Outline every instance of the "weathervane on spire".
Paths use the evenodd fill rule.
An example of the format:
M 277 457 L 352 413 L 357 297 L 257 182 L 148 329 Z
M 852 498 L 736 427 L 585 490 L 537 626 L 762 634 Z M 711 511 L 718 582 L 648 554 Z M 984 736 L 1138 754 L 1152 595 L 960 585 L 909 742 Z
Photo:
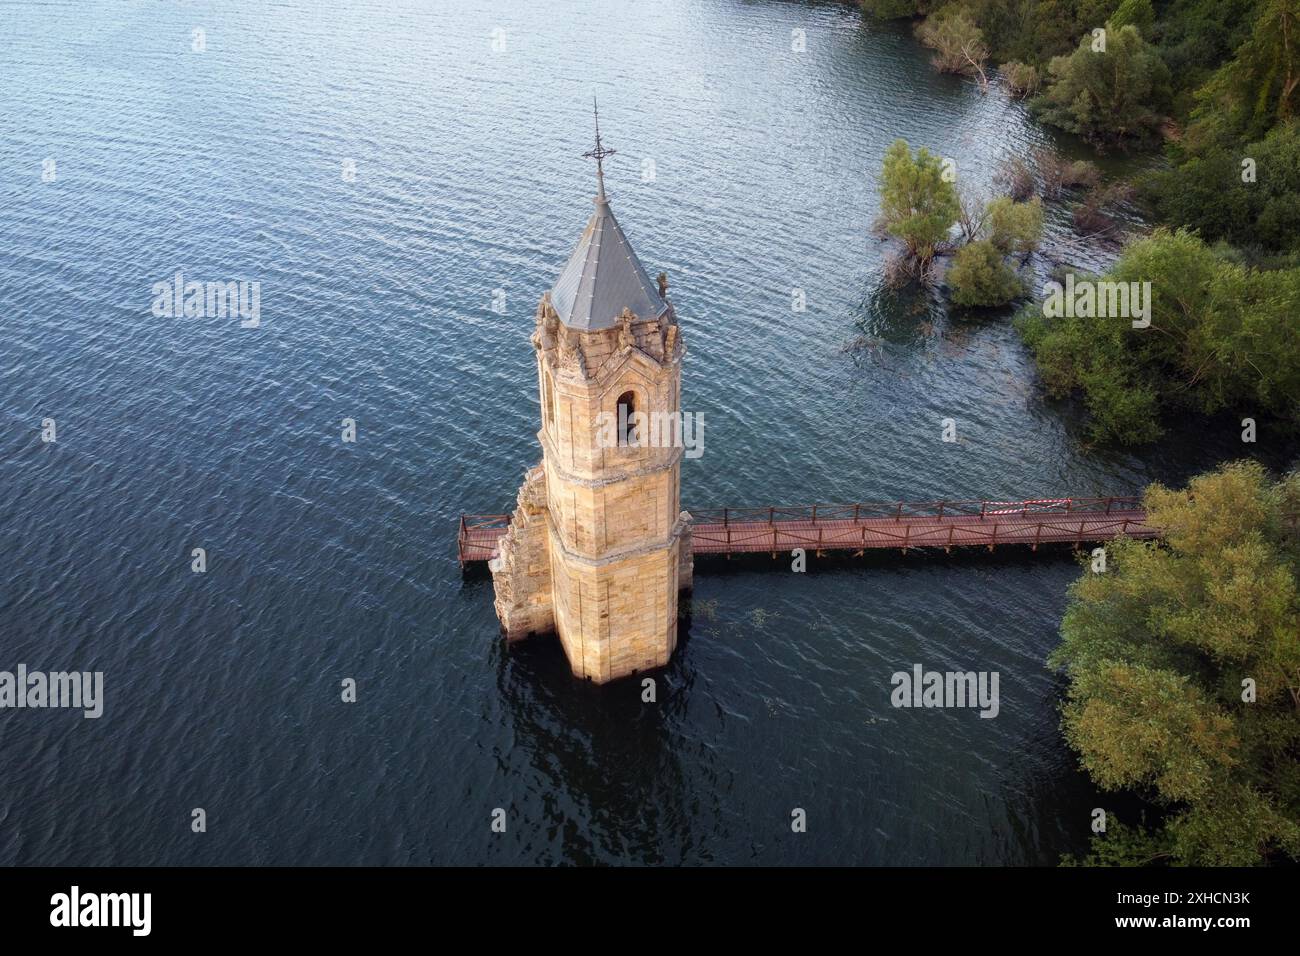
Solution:
M 596 143 L 594 149 L 583 154 L 584 158 L 594 158 L 597 162 L 598 194 L 598 199 L 603 201 L 605 197 L 603 175 L 603 158 L 615 154 L 616 150 L 603 147 L 600 136 L 599 127 L 598 109 L 594 95 L 593 97 L 593 110 L 595 117 Z

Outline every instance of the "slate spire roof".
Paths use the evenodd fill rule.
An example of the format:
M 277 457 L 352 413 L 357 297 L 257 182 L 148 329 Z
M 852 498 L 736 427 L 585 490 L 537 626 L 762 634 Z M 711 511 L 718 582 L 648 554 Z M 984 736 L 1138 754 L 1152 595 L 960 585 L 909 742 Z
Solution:
M 669 308 L 633 251 L 612 212 L 604 192 L 603 159 L 616 151 L 602 146 L 596 113 L 596 148 L 584 155 L 597 161 L 598 194 L 594 200 L 596 208 L 579 241 L 551 291 L 551 302 L 564 326 L 585 331 L 613 328 L 625 307 L 641 319 L 657 317 Z
M 647 319 L 658 316 L 668 309 L 668 303 L 659 297 L 656 287 L 635 255 L 605 198 L 599 195 L 595 201 L 596 208 L 577 245 L 551 291 L 551 302 L 563 324 L 571 328 L 587 331 L 614 328 L 624 308 L 630 309 L 638 318 Z

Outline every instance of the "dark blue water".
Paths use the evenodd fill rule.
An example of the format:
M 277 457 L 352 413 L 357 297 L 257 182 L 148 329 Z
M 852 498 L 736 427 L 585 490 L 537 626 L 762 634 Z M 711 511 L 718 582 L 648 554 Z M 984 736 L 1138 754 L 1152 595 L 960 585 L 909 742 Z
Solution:
M 682 470 L 685 506 L 1129 492 L 1235 453 L 1227 427 L 1134 455 L 1084 447 L 1074 410 L 1042 400 L 1026 354 L 1003 317 L 950 318 L 928 298 L 882 296 L 874 171 L 897 135 L 957 159 L 962 176 L 987 183 L 1000 159 L 1046 141 L 1019 106 L 934 72 L 905 29 L 865 26 L 851 7 L 770 2 L 249 2 L 4 3 L 0 17 L 0 668 L 103 670 L 107 701 L 99 721 L 56 710 L 0 710 L 0 864 L 697 863 L 1049 863 L 1085 842 L 1094 794 L 1058 736 L 1055 681 L 1044 665 L 1076 566 L 1058 554 L 816 563 L 807 575 L 749 564 L 700 567 L 686 638 L 651 707 L 634 681 L 598 689 L 574 684 L 556 643 L 542 640 L 506 653 L 484 576 L 461 577 L 452 538 L 459 513 L 506 510 L 538 447 L 531 316 L 590 214 L 590 98 L 600 95 L 611 201 L 649 271 L 667 270 L 688 346 L 684 408 L 705 414 L 705 455 Z M 889 675 L 914 664 L 1001 672 L 1001 715 L 891 709 Z M 155 318 L 150 288 L 182 269 L 190 279 L 260 281 L 261 327 L 226 318 Z M 941 443 L 939 419 L 956 418 L 961 442 Z M 208 573 L 190 572 L 192 548 L 207 549 Z M 790 832 L 793 807 L 808 811 L 808 833 Z M 43 418 L 57 421 L 57 443 L 39 440 Z M 190 832 L 194 807 L 207 811 L 207 833 Z M 489 829 L 495 807 L 507 809 L 507 833 Z M 340 701 L 343 679 L 357 680 L 358 702 Z M 790 311 L 793 287 L 806 290 L 808 311 Z M 358 441 L 341 442 L 342 419 L 356 420 Z M 794 28 L 807 31 L 807 52 L 790 51 Z

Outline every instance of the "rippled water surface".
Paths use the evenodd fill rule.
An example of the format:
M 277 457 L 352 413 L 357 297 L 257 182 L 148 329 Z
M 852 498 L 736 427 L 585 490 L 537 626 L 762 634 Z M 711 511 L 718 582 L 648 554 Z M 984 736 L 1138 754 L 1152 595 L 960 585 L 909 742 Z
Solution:
M 1095 795 L 1057 733 L 1057 682 L 1044 667 L 1075 566 L 1059 553 L 817 562 L 802 576 L 764 562 L 701 565 L 684 644 L 647 707 L 636 683 L 576 686 L 553 640 L 505 651 L 486 577 L 460 574 L 452 540 L 459 513 L 505 511 L 538 450 L 531 314 L 590 215 L 590 97 L 600 95 L 611 201 L 650 273 L 667 270 L 688 346 L 684 407 L 705 414 L 705 455 L 682 469 L 685 506 L 1134 492 L 1154 476 L 1174 480 L 1234 450 L 1208 432 L 1135 456 L 1083 447 L 1074 411 L 1041 399 L 1026 354 L 1004 316 L 950 318 L 924 300 L 880 296 L 874 172 L 895 136 L 957 158 L 962 176 L 986 182 L 1001 159 L 1045 140 L 1020 106 L 933 71 L 905 28 L 864 25 L 848 6 L 724 0 L 486 2 L 7 3 L 0 10 L 0 561 L 0 668 L 103 670 L 108 702 L 97 722 L 63 711 L 0 711 L 0 863 L 1050 863 L 1084 842 Z M 889 674 L 914 665 L 1000 672 L 1001 714 L 891 709 Z M 151 286 L 180 270 L 192 279 L 261 281 L 261 323 L 151 315 Z M 939 442 L 939 419 L 957 419 L 961 442 Z M 208 574 L 188 570 L 193 547 L 208 549 Z M 340 702 L 340 680 L 356 678 L 359 702 Z M 508 809 L 507 833 L 489 832 L 494 807 Z M 807 810 L 808 833 L 791 833 L 791 808 Z M 193 807 L 207 810 L 208 833 L 190 833 Z M 57 443 L 40 442 L 41 419 L 57 420 Z M 357 443 L 340 441 L 341 419 L 357 421 Z M 794 287 L 806 290 L 807 312 L 790 311 Z M 806 30 L 807 52 L 791 51 L 791 30 Z

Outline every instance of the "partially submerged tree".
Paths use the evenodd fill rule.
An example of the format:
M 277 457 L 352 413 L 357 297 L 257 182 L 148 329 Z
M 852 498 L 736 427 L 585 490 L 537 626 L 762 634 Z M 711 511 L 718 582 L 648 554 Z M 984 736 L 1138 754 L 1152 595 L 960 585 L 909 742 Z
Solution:
M 1000 166 L 995 176 L 995 181 L 1006 188 L 1011 198 L 1017 201 L 1024 201 L 1033 197 L 1037 188 L 1034 167 L 1021 156 L 1016 153 L 1007 157 Z
M 1106 185 L 1095 185 L 1087 191 L 1080 203 L 1074 207 L 1072 214 L 1075 230 L 1080 234 L 1086 236 L 1102 236 L 1111 234 L 1119 227 L 1118 212 L 1123 205 L 1132 199 L 1133 189 L 1127 182 L 1119 182 Z
M 1006 260 L 1007 256 L 1027 257 L 1037 248 L 1042 228 L 1042 205 L 1036 197 L 1032 202 L 1018 203 L 1005 196 L 988 201 L 967 187 L 958 190 L 959 206 L 959 224 L 966 244 L 957 251 L 946 277 L 953 303 L 960 306 L 990 307 L 1006 304 L 1023 293 L 1023 285 Z
M 1043 206 L 1036 197 L 1028 202 L 1015 202 L 1009 197 L 1000 197 L 989 204 L 987 213 L 988 237 L 993 246 L 1002 254 L 1025 257 L 1036 251 L 1041 238 L 1043 223 Z
M 1065 190 L 1073 188 L 1093 188 L 1100 182 L 1101 176 L 1100 169 L 1092 162 L 1085 160 L 1069 160 L 1052 148 L 1042 147 L 1034 151 L 1034 159 L 1045 197 L 1051 199 L 1059 198 Z
M 1129 790 L 1148 800 L 1164 818 L 1159 827 L 1110 825 L 1083 862 L 1097 864 L 1249 865 L 1283 859 L 1300 860 L 1300 553 L 1292 524 L 1300 505 L 1300 473 L 1273 483 L 1256 463 L 1237 463 L 1194 479 L 1185 492 L 1153 485 L 1144 495 L 1149 523 L 1165 530 L 1164 544 L 1123 539 L 1108 543 L 1105 573 L 1086 572 L 1073 586 L 1061 629 L 1063 642 L 1049 661 L 1069 677 L 1061 727 L 1084 768 L 1103 791 Z
M 1192 233 L 1161 230 L 1127 245 L 1102 286 L 1081 275 L 1077 292 L 1093 294 L 1093 307 L 1062 311 L 1044 306 L 1026 309 L 1016 322 L 1033 352 L 1045 386 L 1052 395 L 1082 394 L 1090 415 L 1089 429 L 1094 438 L 1132 444 L 1151 441 L 1162 435 L 1161 411 L 1181 408 L 1209 414 L 1240 404 L 1257 411 L 1300 418 L 1300 268 L 1260 271 L 1226 259 Z M 1121 307 L 1101 309 L 1103 287 L 1110 290 Z
M 1071 56 L 1054 58 L 1048 66 L 1053 81 L 1044 94 L 1033 102 L 1043 121 L 1063 128 L 1101 146 L 1150 141 L 1155 138 L 1170 99 L 1170 73 L 1156 50 L 1144 40 L 1136 27 L 1128 25 L 1118 29 L 1106 29 L 1103 44 L 1091 35 L 1085 36 Z
M 962 240 L 967 243 L 975 241 L 984 232 L 988 218 L 989 202 L 984 192 L 966 183 L 957 185 L 956 193 L 958 204 L 957 222 L 961 233 Z
M 936 51 L 934 63 L 940 71 L 976 77 L 983 91 L 988 89 L 988 82 L 985 67 L 989 54 L 982 32 L 968 13 L 958 6 L 950 5 L 929 17 L 916 29 L 921 42 Z
M 880 176 L 881 214 L 876 227 L 903 241 L 908 257 L 923 276 L 939 246 L 947 240 L 950 228 L 958 218 L 959 206 L 954 185 L 944 177 L 941 159 L 921 146 L 914 157 L 907 141 L 898 138 L 886 151 Z
M 1002 254 L 990 240 L 985 239 L 966 244 L 956 254 L 945 278 L 952 289 L 952 301 L 961 307 L 990 307 L 1004 305 L 1022 293 L 1023 287 L 1015 273 L 1006 263 Z
M 1037 68 L 1031 65 L 1016 61 L 1012 61 L 1003 64 L 999 67 L 999 71 L 1003 78 L 1009 92 L 1015 98 L 1024 99 L 1036 94 L 1041 84 L 1041 76 Z

